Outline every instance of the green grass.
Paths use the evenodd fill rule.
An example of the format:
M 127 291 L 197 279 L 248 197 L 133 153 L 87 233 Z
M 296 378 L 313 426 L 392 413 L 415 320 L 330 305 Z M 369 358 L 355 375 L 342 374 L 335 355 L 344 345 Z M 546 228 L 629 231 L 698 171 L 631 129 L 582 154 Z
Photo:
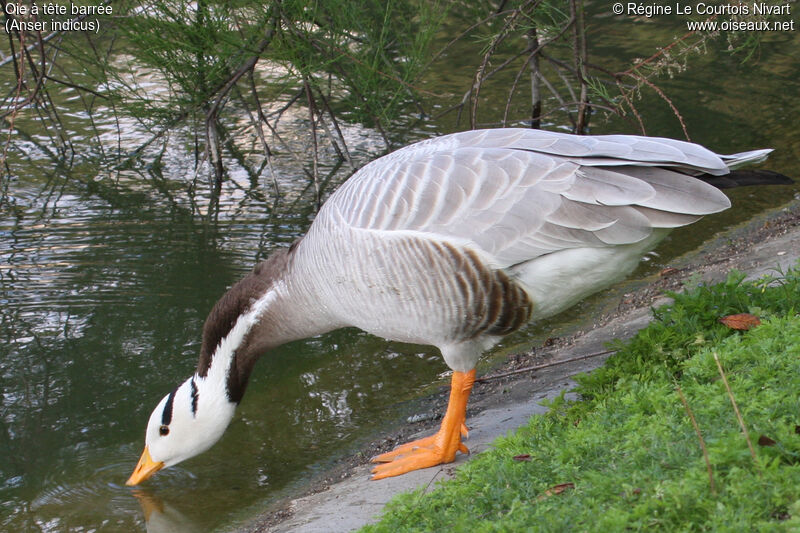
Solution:
M 656 320 L 629 342 L 616 344 L 619 351 L 600 369 L 578 378 L 581 401 L 555 400 L 548 415 L 532 417 L 528 425 L 495 442 L 493 448 L 461 467 L 456 477 L 426 495 L 419 491 L 398 496 L 388 506 L 382 521 L 362 531 L 640 531 L 800 531 L 800 316 L 800 271 L 793 270 L 782 276 L 745 283 L 741 274 L 732 274 L 726 282 L 673 295 L 674 303 L 655 311 Z M 748 311 L 761 317 L 762 325 L 748 331 L 734 331 L 719 323 L 719 317 Z M 752 443 L 755 459 L 752 455 L 713 355 L 717 354 Z M 712 469 L 713 491 L 700 441 L 678 392 L 680 386 L 700 430 Z M 566 482 L 574 485 L 561 490 L 553 488 Z

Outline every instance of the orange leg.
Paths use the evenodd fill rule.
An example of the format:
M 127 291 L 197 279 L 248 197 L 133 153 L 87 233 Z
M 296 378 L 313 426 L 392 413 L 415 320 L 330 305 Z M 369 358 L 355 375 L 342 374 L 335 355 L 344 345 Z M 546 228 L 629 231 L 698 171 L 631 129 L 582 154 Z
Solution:
M 454 372 L 452 376 L 450 396 L 446 413 L 442 421 L 439 431 L 435 434 L 397 447 L 391 451 L 374 457 L 371 462 L 382 463 L 372 470 L 374 480 L 400 475 L 411 471 L 454 461 L 457 452 L 470 453 L 461 440 L 462 435 L 466 437 L 468 433 L 465 423 L 467 404 L 475 378 L 475 369 L 468 372 Z

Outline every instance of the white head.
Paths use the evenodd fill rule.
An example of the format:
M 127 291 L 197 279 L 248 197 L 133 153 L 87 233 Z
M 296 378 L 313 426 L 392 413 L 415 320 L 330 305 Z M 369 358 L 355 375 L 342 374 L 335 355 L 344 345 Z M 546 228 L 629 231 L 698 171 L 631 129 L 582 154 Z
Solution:
M 220 439 L 234 415 L 236 403 L 230 401 L 224 391 L 217 390 L 219 385 L 212 382 L 207 378 L 194 375 L 161 400 L 150 416 L 146 431 L 146 446 L 137 467 L 126 484 L 136 485 L 144 481 L 163 468 L 172 466 L 207 450 Z
M 260 278 L 266 276 L 269 280 L 276 275 L 273 271 L 285 263 L 286 253 L 282 253 L 258 265 L 251 274 L 232 287 L 215 305 L 205 323 L 200 358 L 197 372 L 160 401 L 150 417 L 146 432 L 146 445 L 138 464 L 126 484 L 136 485 L 146 480 L 159 470 L 173 465 L 206 451 L 219 440 L 232 419 L 236 408 L 244 393 L 251 370 L 257 358 L 270 343 L 263 339 L 273 339 L 273 322 L 267 321 L 257 328 L 265 312 L 278 298 L 278 289 Z M 277 345 L 283 343 L 280 339 L 270 344 Z

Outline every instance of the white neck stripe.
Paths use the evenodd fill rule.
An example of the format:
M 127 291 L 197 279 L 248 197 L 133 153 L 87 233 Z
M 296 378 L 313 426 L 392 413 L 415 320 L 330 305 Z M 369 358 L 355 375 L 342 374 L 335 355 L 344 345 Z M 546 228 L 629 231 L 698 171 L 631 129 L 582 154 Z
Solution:
M 226 382 L 228 371 L 236 352 L 253 326 L 258 322 L 264 312 L 277 297 L 278 293 L 277 287 L 273 286 L 260 298 L 256 300 L 247 312 L 239 317 L 231 330 L 220 342 L 212 355 L 206 379 L 223 384 Z

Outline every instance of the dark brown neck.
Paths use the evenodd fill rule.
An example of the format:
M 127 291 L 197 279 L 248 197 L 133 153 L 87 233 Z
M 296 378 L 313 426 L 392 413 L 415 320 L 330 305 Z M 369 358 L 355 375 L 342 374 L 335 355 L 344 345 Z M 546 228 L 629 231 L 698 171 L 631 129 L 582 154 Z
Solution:
M 217 359 L 224 359 L 229 366 L 227 377 L 227 390 L 229 400 L 238 403 L 244 393 L 251 371 L 263 348 L 252 333 L 263 312 L 249 318 L 254 322 L 249 324 L 248 317 L 255 311 L 254 307 L 284 276 L 289 256 L 288 250 L 279 250 L 271 255 L 268 259 L 260 263 L 247 275 L 227 291 L 213 307 L 204 324 L 202 345 L 197 367 L 197 375 L 204 378 Z M 234 354 L 219 354 L 223 346 L 228 350 L 233 350 Z M 224 343 L 229 336 L 238 338 L 232 344 L 233 338 Z M 246 323 L 237 325 L 240 320 Z

